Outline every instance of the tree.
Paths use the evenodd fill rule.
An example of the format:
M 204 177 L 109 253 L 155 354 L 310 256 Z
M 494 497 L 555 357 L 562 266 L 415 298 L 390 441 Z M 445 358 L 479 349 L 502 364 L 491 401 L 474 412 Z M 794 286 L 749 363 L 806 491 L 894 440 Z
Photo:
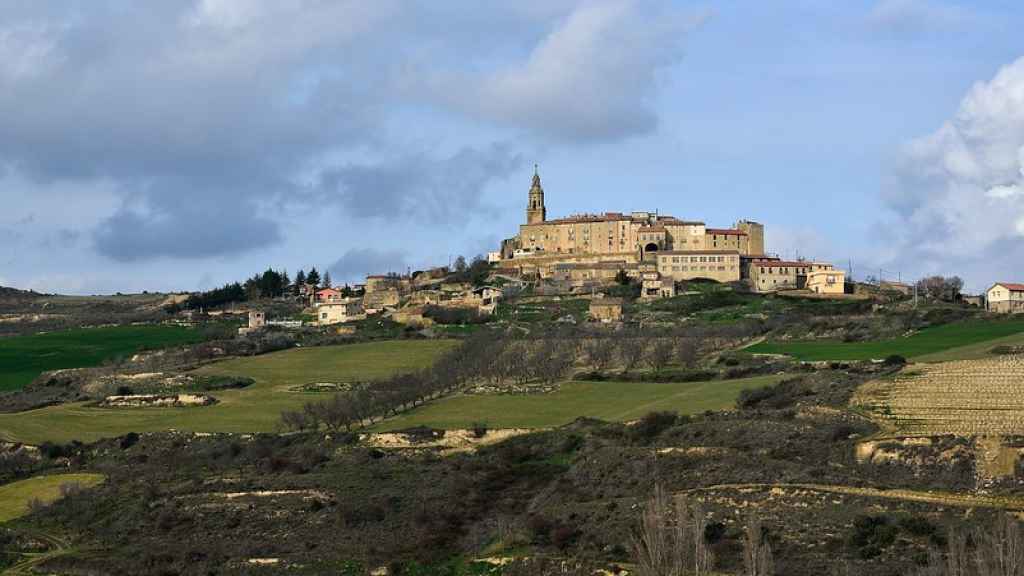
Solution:
M 745 576 L 774 576 L 774 562 L 771 548 L 767 533 L 757 516 L 751 516 L 748 520 L 745 532 L 744 545 L 744 558 Z
M 295 277 L 294 286 L 294 291 L 295 295 L 299 295 L 302 286 L 306 284 L 306 276 L 303 270 L 300 268 Z
M 640 338 L 630 334 L 624 334 L 620 337 L 619 344 L 619 356 L 622 361 L 624 372 L 629 372 L 639 364 L 643 357 L 644 351 L 643 342 Z
M 454 271 L 459 274 L 465 272 L 467 268 L 467 264 L 466 260 L 464 256 L 461 255 L 456 258 L 454 266 Z
M 608 368 L 614 359 L 615 353 L 615 343 L 612 338 L 602 337 L 594 337 L 586 347 L 588 360 L 592 368 L 600 372 Z
M 918 280 L 917 285 L 918 293 L 930 300 L 939 300 L 949 302 L 955 302 L 959 300 L 963 286 L 963 280 L 957 276 L 946 277 L 940 276 L 932 276 Z
M 315 288 L 320 286 L 321 279 L 318 271 L 314 265 L 306 276 L 306 283 L 313 286 Z
M 659 372 L 667 366 L 672 359 L 675 351 L 672 340 L 668 338 L 656 338 L 651 348 L 647 359 L 649 363 L 654 370 Z
M 710 574 L 714 561 L 705 536 L 708 523 L 706 514 L 699 505 L 690 506 L 684 497 L 670 497 L 660 484 L 655 486 L 654 494 L 642 511 L 639 528 L 632 539 L 633 557 L 640 576 L 680 576 L 684 574 L 698 576 Z
M 327 288 L 331 288 L 332 286 L 332 282 L 331 278 L 330 273 L 329 271 L 325 271 L 322 283 L 323 287 Z
M 628 275 L 624 269 L 620 269 L 617 273 L 615 277 L 615 281 L 620 285 L 626 285 L 630 284 L 630 279 Z
M 692 368 L 697 362 L 699 355 L 699 351 L 696 339 L 691 337 L 681 337 L 677 342 L 675 352 L 677 362 L 682 366 L 688 368 Z

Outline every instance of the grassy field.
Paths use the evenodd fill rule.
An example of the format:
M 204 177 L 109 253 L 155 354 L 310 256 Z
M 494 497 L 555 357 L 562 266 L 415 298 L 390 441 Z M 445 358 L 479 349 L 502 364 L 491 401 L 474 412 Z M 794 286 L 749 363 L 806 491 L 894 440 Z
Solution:
M 46 441 L 63 442 L 74 440 L 88 441 L 133 432 L 145 432 L 172 429 L 208 432 L 249 432 L 272 431 L 277 428 L 281 411 L 298 407 L 315 395 L 292 391 L 293 387 L 316 382 L 341 382 L 370 379 L 429 365 L 439 354 L 454 345 L 454 341 L 434 340 L 387 341 L 340 346 L 293 349 L 249 358 L 231 359 L 204 367 L 197 372 L 204 374 L 249 376 L 256 382 L 246 389 L 220 391 L 213 394 L 221 402 L 207 407 L 181 408 L 93 408 L 74 403 L 13 414 L 0 414 L 0 439 L 36 444 Z
M 58 369 L 96 366 L 109 359 L 133 354 L 141 350 L 166 347 L 201 341 L 202 335 L 198 330 L 171 326 L 118 326 L 80 329 L 26 336 L 18 336 L 0 339 L 0 390 L 20 389 L 44 371 Z
M 997 340 L 1021 336 L 1024 331 L 1024 319 L 991 321 L 978 320 L 944 325 L 926 329 L 908 337 L 875 341 L 849 343 L 837 341 L 825 341 L 764 342 L 747 348 L 747 352 L 756 353 L 787 354 L 804 361 L 881 359 L 894 354 L 923 361 L 940 361 L 954 359 L 958 353 L 977 355 L 979 346 L 986 349 L 997 344 Z
M 59 498 L 61 484 L 77 484 L 83 487 L 90 487 L 98 485 L 105 480 L 105 476 L 101 474 L 83 473 L 71 473 L 40 476 L 14 482 L 0 486 L 0 524 L 22 516 L 28 512 L 30 500 L 37 499 L 46 504 Z
M 384 422 L 377 427 L 381 430 L 393 430 L 422 425 L 445 429 L 469 428 L 476 423 L 483 423 L 492 428 L 539 428 L 563 425 L 583 416 L 612 421 L 627 421 L 639 418 L 649 412 L 667 410 L 690 414 L 733 407 L 740 390 L 775 384 L 782 376 L 767 376 L 745 379 L 688 383 L 604 382 L 569 382 L 553 393 L 533 395 L 467 395 L 445 398 Z

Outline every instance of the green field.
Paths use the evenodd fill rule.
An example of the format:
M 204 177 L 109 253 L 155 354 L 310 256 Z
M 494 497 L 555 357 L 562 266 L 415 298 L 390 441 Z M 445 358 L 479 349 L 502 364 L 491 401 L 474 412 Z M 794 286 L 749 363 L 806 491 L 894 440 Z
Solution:
M 684 383 L 612 382 L 569 382 L 552 394 L 522 395 L 462 395 L 441 399 L 382 423 L 377 428 L 381 430 L 394 430 L 423 425 L 443 429 L 460 429 L 483 423 L 492 428 L 543 428 L 566 424 L 582 416 L 611 421 L 627 421 L 637 419 L 652 411 L 676 411 L 687 414 L 732 408 L 741 390 L 774 384 L 783 377 L 775 375 L 743 379 Z
M 95 486 L 105 481 L 105 476 L 101 474 L 83 473 L 70 473 L 51 475 L 39 476 L 14 482 L 0 486 L 0 524 L 22 516 L 28 512 L 30 500 L 36 499 L 44 503 L 52 502 L 60 496 L 60 487 L 65 484 L 77 484 L 85 488 Z
M 883 359 L 890 355 L 900 355 L 910 359 L 926 361 L 939 361 L 957 359 L 958 351 L 968 354 L 977 354 L 979 348 L 985 349 L 1020 335 L 1024 332 L 1024 319 L 985 321 L 979 320 L 943 325 L 922 330 L 908 337 L 866 342 L 849 343 L 829 340 L 780 342 L 765 342 L 746 348 L 747 353 L 786 354 L 803 361 L 854 360 Z
M 260 432 L 277 430 L 281 410 L 296 408 L 318 395 L 292 391 L 291 387 L 318 382 L 343 382 L 370 379 L 427 366 L 442 352 L 455 345 L 455 341 L 437 340 L 408 340 L 294 349 L 254 357 L 231 359 L 209 365 L 197 371 L 202 374 L 249 376 L 256 382 L 246 389 L 218 391 L 212 394 L 221 402 L 207 407 L 179 408 L 97 408 L 76 404 L 66 404 L 13 414 L 0 414 L 0 438 L 34 444 L 45 441 L 64 442 L 73 440 L 88 441 L 135 432 L 146 432 L 173 429 L 206 432 Z
M 72 330 L 26 336 L 19 336 L 0 339 L 0 390 L 20 389 L 29 383 L 41 373 L 48 370 L 97 366 L 106 360 L 118 357 L 131 355 L 145 349 L 153 349 L 202 341 L 202 333 L 193 329 L 171 326 L 116 326 Z

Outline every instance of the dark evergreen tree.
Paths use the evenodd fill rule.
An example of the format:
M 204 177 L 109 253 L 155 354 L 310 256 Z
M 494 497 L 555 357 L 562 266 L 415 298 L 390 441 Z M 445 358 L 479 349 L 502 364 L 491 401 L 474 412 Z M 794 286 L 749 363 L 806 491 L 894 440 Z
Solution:
M 307 283 L 306 276 L 303 270 L 300 268 L 296 275 L 294 285 L 294 291 L 295 295 L 299 295 L 302 286 Z
M 306 283 L 311 285 L 315 287 L 319 286 L 321 281 L 319 273 L 316 268 L 317 267 L 312 267 L 306 277 Z
M 325 271 L 322 283 L 323 287 L 328 288 L 332 287 L 332 282 L 331 278 L 330 273 L 329 271 Z

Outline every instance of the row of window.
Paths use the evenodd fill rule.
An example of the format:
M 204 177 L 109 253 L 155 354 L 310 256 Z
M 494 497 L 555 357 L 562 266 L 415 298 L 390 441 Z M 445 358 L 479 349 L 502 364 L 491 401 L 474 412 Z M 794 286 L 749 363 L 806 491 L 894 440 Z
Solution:
M 672 263 L 688 262 L 734 262 L 736 257 L 734 256 L 688 256 L 672 256 Z M 668 257 L 662 257 L 667 261 Z
M 702 271 L 714 271 L 716 270 L 722 272 L 729 270 L 730 271 L 735 271 L 737 266 L 726 266 L 722 265 L 716 266 L 688 266 L 684 265 L 682 266 L 672 266 L 672 271 L 675 272 Z

